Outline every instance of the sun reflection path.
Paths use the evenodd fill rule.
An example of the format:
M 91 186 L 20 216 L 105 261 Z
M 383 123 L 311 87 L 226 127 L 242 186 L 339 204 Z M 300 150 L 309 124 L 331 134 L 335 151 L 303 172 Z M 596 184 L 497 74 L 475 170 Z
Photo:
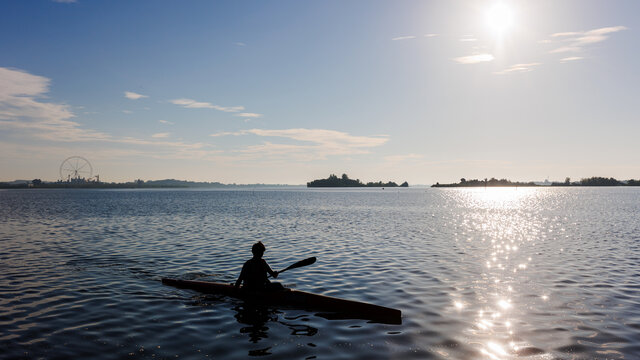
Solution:
M 463 299 L 457 294 L 452 300 L 453 308 L 460 313 L 468 312 L 475 308 L 475 318 L 467 332 L 471 345 L 476 345 L 483 356 L 492 359 L 507 359 L 517 357 L 520 349 L 531 345 L 519 336 L 517 327 L 526 319 L 526 304 L 519 303 L 517 289 L 528 280 L 528 270 L 533 266 L 531 254 L 537 239 L 541 238 L 543 231 L 539 227 L 540 222 L 531 221 L 531 209 L 538 205 L 540 194 L 536 189 L 490 188 L 488 189 L 467 189 L 457 190 L 449 195 L 456 197 L 465 215 L 461 225 L 461 235 L 465 240 L 467 251 L 482 265 L 481 272 L 473 279 L 467 279 L 467 284 L 472 284 L 475 300 Z M 541 294 L 541 300 L 546 301 L 549 295 Z

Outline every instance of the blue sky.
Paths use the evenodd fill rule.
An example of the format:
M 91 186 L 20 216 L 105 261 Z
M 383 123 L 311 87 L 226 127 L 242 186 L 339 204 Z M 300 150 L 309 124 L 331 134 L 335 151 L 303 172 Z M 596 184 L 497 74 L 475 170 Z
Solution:
M 640 4 L 636 1 L 234 1 L 69 1 L 8 1 L 0 3 L 0 181 L 38 178 L 57 181 L 61 161 L 74 154 L 89 159 L 103 182 L 173 178 L 204 181 L 299 184 L 337 172 L 367 181 L 388 180 L 425 184 L 489 177 L 532 180 L 611 176 L 621 179 L 640 178 L 639 120 L 638 19 Z

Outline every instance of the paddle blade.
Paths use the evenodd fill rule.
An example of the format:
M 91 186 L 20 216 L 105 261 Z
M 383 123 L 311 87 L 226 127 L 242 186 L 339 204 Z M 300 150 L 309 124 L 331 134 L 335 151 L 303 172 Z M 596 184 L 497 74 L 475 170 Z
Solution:
M 293 264 L 281 271 L 279 272 L 281 273 L 287 270 L 288 270 L 301 267 L 310 265 L 316 262 L 316 257 L 311 257 L 300 261 Z

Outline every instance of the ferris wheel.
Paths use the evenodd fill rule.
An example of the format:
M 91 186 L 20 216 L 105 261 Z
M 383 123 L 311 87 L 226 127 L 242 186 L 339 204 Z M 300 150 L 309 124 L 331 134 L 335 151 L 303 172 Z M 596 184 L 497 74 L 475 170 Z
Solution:
M 60 176 L 62 181 L 70 181 L 74 180 L 87 179 L 91 178 L 93 174 L 93 170 L 91 165 L 89 161 L 83 157 L 77 156 L 71 156 L 63 161 L 60 167 Z

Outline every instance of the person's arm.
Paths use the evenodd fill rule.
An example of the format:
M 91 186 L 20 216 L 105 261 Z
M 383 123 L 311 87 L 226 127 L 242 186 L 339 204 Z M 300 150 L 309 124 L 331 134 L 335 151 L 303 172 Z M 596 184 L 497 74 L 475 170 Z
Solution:
M 246 262 L 245 265 L 243 265 L 241 272 L 235 284 L 235 288 L 239 288 L 241 284 L 244 279 L 245 275 L 245 272 Z
M 264 264 L 265 266 L 267 271 L 273 278 L 277 278 L 279 273 L 277 271 L 273 271 L 265 260 L 263 258 Z

